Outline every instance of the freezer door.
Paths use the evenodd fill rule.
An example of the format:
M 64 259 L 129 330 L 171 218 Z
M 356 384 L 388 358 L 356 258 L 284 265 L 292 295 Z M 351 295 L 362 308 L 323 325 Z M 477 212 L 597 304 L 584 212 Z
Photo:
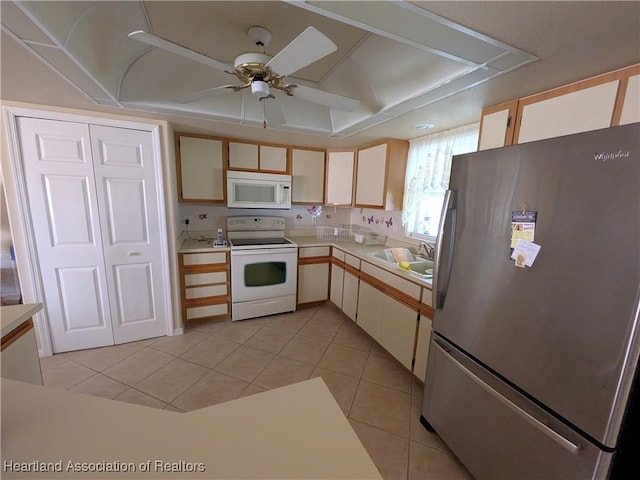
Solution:
M 452 255 L 451 269 L 439 268 L 437 282 L 441 303 L 435 314 L 433 329 L 605 446 L 614 447 L 638 353 L 638 319 L 640 283 L 640 123 L 615 128 L 454 157 L 450 188 L 457 192 L 455 206 L 455 243 L 450 250 L 451 228 L 445 227 L 441 265 Z M 525 209 L 539 212 L 534 241 L 542 247 L 532 267 L 518 268 L 510 258 L 511 212 Z
M 437 336 L 431 343 L 423 404 L 423 415 L 477 480 L 522 480 L 533 479 L 556 480 L 579 479 L 605 479 L 613 454 L 602 452 L 587 440 L 565 426 L 472 361 Z

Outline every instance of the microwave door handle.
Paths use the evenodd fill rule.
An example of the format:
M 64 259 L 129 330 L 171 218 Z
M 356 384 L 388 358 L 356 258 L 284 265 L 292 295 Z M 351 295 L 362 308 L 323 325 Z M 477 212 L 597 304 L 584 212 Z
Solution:
M 275 184 L 275 203 L 278 205 L 280 205 L 282 201 L 282 194 L 281 189 L 282 191 L 282 185 L 280 184 Z

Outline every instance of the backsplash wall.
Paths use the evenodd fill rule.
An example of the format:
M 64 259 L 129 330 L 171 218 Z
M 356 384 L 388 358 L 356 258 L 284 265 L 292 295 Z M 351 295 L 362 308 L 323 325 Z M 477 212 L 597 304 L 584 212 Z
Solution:
M 286 218 L 286 230 L 301 229 L 312 229 L 317 225 L 340 225 L 350 223 L 351 208 L 320 206 L 294 206 L 289 210 L 255 209 L 231 209 L 221 206 L 190 204 L 180 204 L 179 210 L 181 230 L 187 229 L 184 220 L 188 217 L 190 221 L 189 232 L 210 232 L 222 227 L 226 238 L 226 216 L 275 216 Z
M 303 229 L 312 229 L 316 226 L 328 225 L 332 226 L 350 224 L 364 227 L 372 231 L 402 242 L 406 241 L 401 223 L 401 211 L 387 211 L 372 209 L 324 206 L 294 206 L 289 210 L 249 209 L 231 209 L 221 206 L 190 204 L 180 204 L 179 209 L 181 231 L 186 230 L 185 217 L 190 219 L 189 232 L 207 232 L 206 235 L 212 235 L 218 228 L 222 228 L 226 238 L 226 216 L 244 216 L 265 215 L 284 217 L 286 221 L 286 230 Z
M 374 232 L 382 235 L 386 235 L 390 238 L 399 241 L 405 241 L 404 230 L 401 224 L 402 211 L 387 211 L 374 209 L 356 208 L 352 208 L 349 223 L 364 227 Z

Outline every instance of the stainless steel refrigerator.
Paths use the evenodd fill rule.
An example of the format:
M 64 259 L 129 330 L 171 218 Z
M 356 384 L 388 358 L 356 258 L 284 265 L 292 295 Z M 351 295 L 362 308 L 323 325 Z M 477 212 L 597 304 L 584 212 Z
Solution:
M 476 478 L 489 480 L 638 478 L 640 391 L 638 384 L 640 279 L 640 123 L 454 157 L 436 249 L 434 284 L 434 323 L 428 361 L 421 421 L 425 427 L 434 429 Z M 636 476 L 616 477 L 623 467 L 636 469 Z

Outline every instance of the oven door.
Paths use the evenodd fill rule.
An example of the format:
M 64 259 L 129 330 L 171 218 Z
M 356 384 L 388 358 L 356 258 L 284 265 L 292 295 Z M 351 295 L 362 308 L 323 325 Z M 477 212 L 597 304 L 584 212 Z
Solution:
M 233 303 L 274 298 L 296 294 L 297 282 L 297 248 L 266 248 L 262 249 L 255 249 L 231 250 L 231 273 L 232 299 Z

